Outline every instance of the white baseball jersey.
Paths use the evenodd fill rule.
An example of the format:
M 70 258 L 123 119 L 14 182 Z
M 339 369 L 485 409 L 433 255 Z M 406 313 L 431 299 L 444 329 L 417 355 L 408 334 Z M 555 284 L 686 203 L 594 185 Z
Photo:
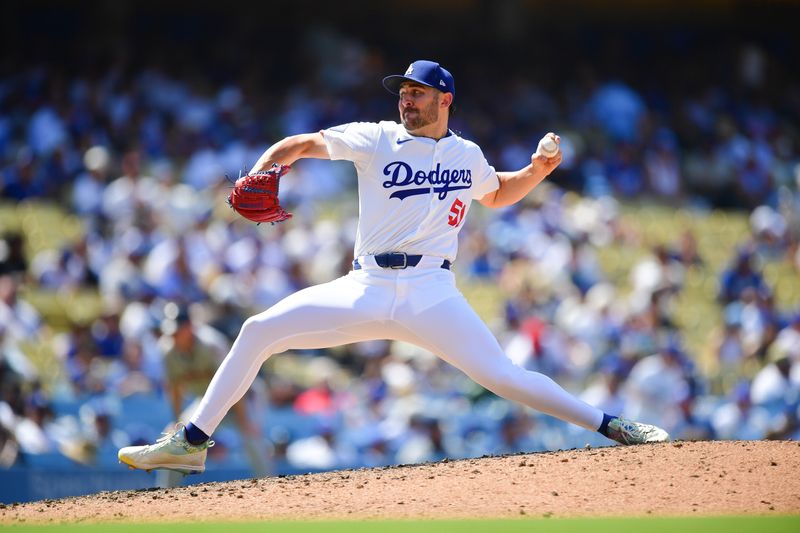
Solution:
M 452 133 L 440 140 L 410 135 L 401 124 L 389 120 L 378 123 L 350 123 L 322 131 L 331 160 L 352 160 L 358 173 L 360 215 L 355 245 L 355 257 L 390 252 L 401 252 L 441 257 L 454 262 L 458 245 L 457 236 L 472 200 L 480 198 L 499 187 L 497 172 L 488 163 L 478 145 Z

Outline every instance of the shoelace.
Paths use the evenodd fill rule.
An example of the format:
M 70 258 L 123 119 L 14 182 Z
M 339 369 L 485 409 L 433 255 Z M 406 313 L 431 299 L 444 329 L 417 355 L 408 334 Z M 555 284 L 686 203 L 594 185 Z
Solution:
M 163 432 L 161 437 L 160 437 L 156 440 L 156 444 L 159 444 L 166 441 L 170 440 L 175 434 L 175 432 L 170 433 L 166 432 Z
M 624 439 L 626 443 L 630 443 L 633 440 L 642 440 L 646 439 L 647 431 L 639 424 L 634 423 L 621 418 L 619 419 L 619 430 L 620 436 Z
M 153 445 L 150 445 L 151 448 L 155 448 L 165 443 L 170 441 L 175 437 L 179 435 L 179 431 L 182 431 L 185 427 L 181 424 L 177 424 L 175 429 L 171 432 L 162 432 L 160 436 Z M 178 439 L 173 439 L 188 452 L 190 448 L 197 448 L 199 445 L 190 444 L 186 439 Z M 212 439 L 207 442 L 207 448 L 213 447 L 215 443 Z
M 172 430 L 173 431 L 162 432 L 160 437 L 156 440 L 156 445 L 161 443 L 169 440 L 179 432 L 185 429 L 184 425 L 180 423 L 176 423 Z
M 638 423 L 628 423 L 630 424 L 625 424 L 625 428 L 629 433 L 633 435 L 637 438 L 643 441 L 648 441 L 646 440 L 657 433 L 657 428 L 654 426 Z
M 170 432 L 162 432 L 161 437 L 157 438 L 156 442 L 153 444 L 148 446 L 149 449 L 154 449 L 167 442 L 170 441 L 177 431 Z
M 644 432 L 642 428 L 635 424 L 631 423 L 625 423 L 624 426 L 624 430 L 628 433 L 633 436 L 637 439 L 644 439 L 646 436 L 646 432 Z

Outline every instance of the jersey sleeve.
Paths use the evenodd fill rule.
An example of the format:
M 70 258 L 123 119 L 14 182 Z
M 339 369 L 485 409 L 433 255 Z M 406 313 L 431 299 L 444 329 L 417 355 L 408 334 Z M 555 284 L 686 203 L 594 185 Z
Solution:
M 473 199 L 477 200 L 489 193 L 498 189 L 500 185 L 496 170 L 488 162 L 482 154 L 480 154 L 476 172 L 477 176 L 473 181 L 472 194 Z
M 358 165 L 367 165 L 377 149 L 378 141 L 380 137 L 380 125 L 373 123 L 355 122 L 321 130 L 331 160 L 349 160 Z

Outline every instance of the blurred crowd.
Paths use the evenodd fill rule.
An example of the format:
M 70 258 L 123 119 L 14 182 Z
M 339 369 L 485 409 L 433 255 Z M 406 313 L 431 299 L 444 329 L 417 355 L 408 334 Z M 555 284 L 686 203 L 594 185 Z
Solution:
M 282 194 L 297 216 L 289 223 L 262 228 L 235 219 L 223 204 L 230 178 L 249 168 L 269 144 L 284 136 L 353 121 L 393 119 L 394 100 L 378 84 L 382 76 L 405 68 L 347 38 L 321 33 L 315 46 L 343 54 L 319 53 L 321 65 L 280 93 L 243 78 L 223 84 L 150 66 L 74 74 L 55 67 L 34 67 L 0 80 L 0 198 L 7 203 L 33 200 L 54 203 L 82 219 L 79 239 L 31 254 L 24 232 L 3 232 L 0 250 L 0 466 L 43 464 L 39 461 L 115 466 L 118 447 L 152 441 L 203 389 L 210 375 L 197 370 L 218 365 L 245 319 L 298 289 L 345 274 L 350 269 L 356 214 L 354 170 L 344 163 L 301 161 L 282 183 Z M 502 170 L 523 167 L 544 131 L 560 131 L 565 160 L 559 174 L 519 205 L 491 212 L 476 210 L 462 235 L 456 270 L 464 282 L 496 280 L 506 298 L 502 315 L 490 325 L 515 363 L 545 373 L 591 404 L 665 427 L 676 439 L 800 438 L 800 295 L 791 308 L 779 308 L 762 268 L 770 262 L 789 262 L 800 275 L 800 191 L 800 92 L 775 90 L 769 79 L 776 62 L 767 49 L 744 45 L 730 52 L 737 70 L 731 86 L 693 79 L 693 94 L 653 93 L 642 80 L 603 79 L 585 68 L 566 80 L 558 99 L 536 80 L 522 75 L 460 87 L 452 127 L 481 145 L 491 164 Z M 389 464 L 609 444 L 605 439 L 499 399 L 426 352 L 399 343 L 377 342 L 275 356 L 244 400 L 244 412 L 217 433 L 209 465 L 250 467 L 253 454 L 269 459 L 272 473 Z M 631 269 L 631 293 L 612 283 L 599 264 L 598 249 L 631 239 L 618 214 L 620 198 L 687 206 L 747 210 L 750 231 L 729 254 L 729 268 L 717 273 L 719 330 L 708 332 L 717 365 L 713 377 L 698 370 L 698 355 L 687 348 L 675 304 L 689 271 L 709 268 L 690 230 L 653 249 Z M 53 329 L 23 294 L 31 286 L 45 292 L 96 291 L 102 303 L 100 316 Z M 59 370 L 55 382 L 45 382 L 26 349 L 45 341 Z

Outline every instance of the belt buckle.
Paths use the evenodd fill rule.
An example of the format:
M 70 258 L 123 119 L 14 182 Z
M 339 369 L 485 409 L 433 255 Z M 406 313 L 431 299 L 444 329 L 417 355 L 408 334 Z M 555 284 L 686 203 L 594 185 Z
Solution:
M 390 254 L 390 257 L 393 257 L 397 255 L 402 255 L 403 259 L 403 264 L 401 265 L 390 265 L 391 270 L 392 269 L 406 269 L 408 266 L 408 254 L 404 252 L 397 252 Z

